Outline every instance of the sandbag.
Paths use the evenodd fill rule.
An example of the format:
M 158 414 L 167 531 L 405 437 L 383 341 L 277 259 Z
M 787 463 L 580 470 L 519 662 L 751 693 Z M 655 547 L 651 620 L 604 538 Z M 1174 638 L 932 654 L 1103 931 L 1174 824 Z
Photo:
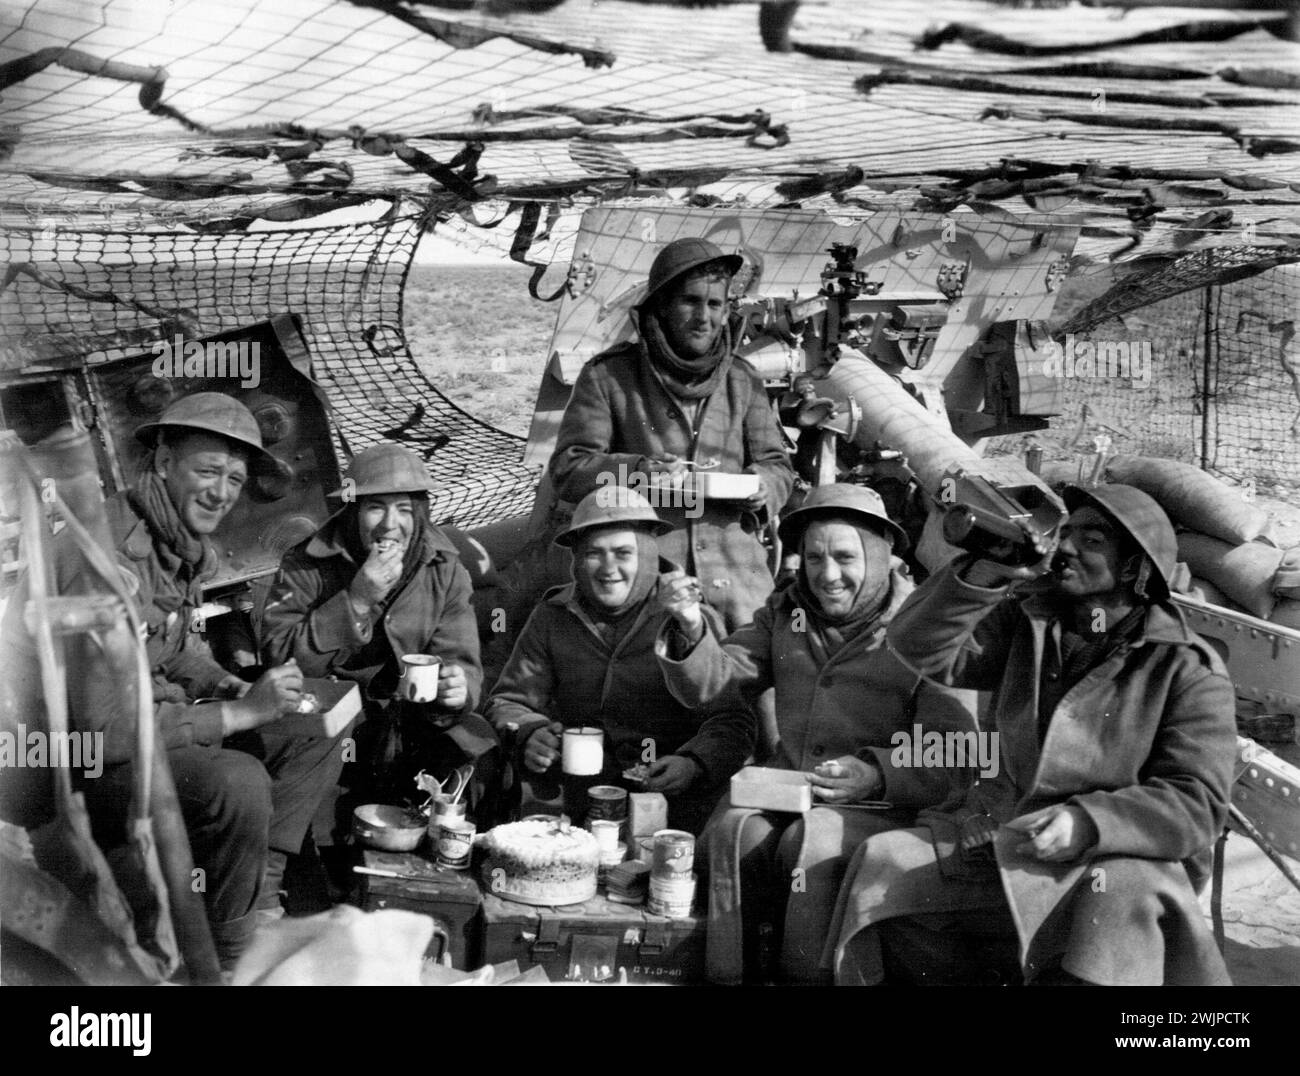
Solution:
M 435 929 L 434 919 L 406 910 L 386 909 L 368 913 L 342 903 L 330 911 L 303 918 L 284 918 L 261 928 L 233 971 L 232 985 L 302 986 L 307 985 L 364 985 L 407 986 L 420 985 L 421 960 Z
M 1201 533 L 1186 531 L 1178 535 L 1179 558 L 1188 564 L 1194 576 L 1209 580 L 1250 614 L 1267 620 L 1275 603 L 1273 591 L 1274 578 L 1283 555 L 1281 551 L 1261 543 L 1247 542 L 1236 546 Z
M 1277 601 L 1268 620 L 1272 623 L 1300 631 L 1300 599 L 1290 598 L 1284 598 Z
M 1273 590 L 1275 596 L 1280 599 L 1300 599 L 1300 545 L 1284 551 L 1274 579 Z
M 1147 493 L 1157 501 L 1174 522 L 1235 545 L 1253 541 L 1264 533 L 1269 523 L 1267 513 L 1257 506 L 1246 503 L 1240 493 L 1192 465 L 1176 461 L 1147 457 L 1117 456 L 1106 465 L 1109 481 L 1131 485 Z
M 1209 580 L 1193 576 L 1191 583 L 1192 590 L 1189 595 L 1202 601 L 1224 608 L 1242 611 L 1246 611 Z

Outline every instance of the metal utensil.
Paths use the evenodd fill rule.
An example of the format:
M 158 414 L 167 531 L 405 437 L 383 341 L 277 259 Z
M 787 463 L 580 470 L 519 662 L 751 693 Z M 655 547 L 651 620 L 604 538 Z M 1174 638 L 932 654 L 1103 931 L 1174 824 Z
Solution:
M 458 784 L 455 792 L 452 797 L 452 802 L 455 803 L 459 801 L 460 797 L 468 786 L 475 769 L 473 763 L 467 763 L 455 771 L 455 775 L 458 779 Z

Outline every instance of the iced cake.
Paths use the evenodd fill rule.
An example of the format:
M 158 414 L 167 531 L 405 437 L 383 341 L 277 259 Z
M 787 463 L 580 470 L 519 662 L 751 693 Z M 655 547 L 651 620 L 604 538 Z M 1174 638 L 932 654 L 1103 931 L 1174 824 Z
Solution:
M 599 847 L 591 833 L 555 820 L 529 820 L 497 826 L 484 837 L 487 856 L 483 870 L 483 879 L 488 891 L 502 898 L 533 905 L 560 905 L 580 903 L 596 896 Z

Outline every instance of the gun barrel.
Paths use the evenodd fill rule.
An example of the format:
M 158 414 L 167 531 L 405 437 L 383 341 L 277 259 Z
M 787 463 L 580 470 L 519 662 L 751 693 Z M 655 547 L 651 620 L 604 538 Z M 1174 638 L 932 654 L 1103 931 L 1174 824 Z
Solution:
M 863 448 L 879 443 L 901 451 L 925 488 L 933 494 L 937 492 L 945 475 L 959 471 L 980 471 L 981 457 L 954 434 L 945 419 L 928 411 L 893 378 L 870 360 L 852 352 L 843 352 L 828 372 L 829 381 L 858 403 L 862 413 L 853 440 Z

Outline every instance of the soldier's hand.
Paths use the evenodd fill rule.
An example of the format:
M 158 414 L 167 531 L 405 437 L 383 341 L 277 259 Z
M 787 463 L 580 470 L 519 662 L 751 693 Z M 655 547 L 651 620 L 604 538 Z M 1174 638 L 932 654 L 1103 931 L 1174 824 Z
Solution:
M 768 488 L 764 479 L 760 475 L 758 489 L 756 493 L 742 502 L 745 509 L 754 512 L 758 512 L 762 510 L 766 507 L 768 498 Z
M 1033 581 L 1050 570 L 1055 551 L 1054 542 L 1048 552 L 1042 559 L 1031 565 L 1016 565 L 1004 563 L 993 559 L 978 559 L 967 565 L 962 572 L 962 579 L 974 586 L 989 588 L 999 588 L 1013 583 Z
M 226 705 L 226 712 L 232 715 L 231 726 L 224 731 L 231 732 L 257 728 L 283 715 L 295 712 L 301 700 L 303 685 L 302 671 L 293 659 L 284 664 L 270 669 L 257 680 L 243 697 Z
M 692 759 L 678 755 L 668 755 L 659 759 L 650 766 L 644 785 L 645 791 L 656 792 L 671 795 L 683 792 L 694 782 L 701 772 L 699 765 Z
M 360 609 L 368 609 L 382 601 L 394 587 L 400 578 L 405 550 L 399 544 L 375 543 L 371 547 L 368 557 L 357 573 L 349 587 L 349 593 L 354 605 Z
M 537 729 L 529 737 L 525 744 L 523 760 L 526 768 L 536 773 L 546 773 L 560 756 L 561 745 L 560 738 L 563 732 L 563 725 L 559 722 L 553 721 L 548 725 Z
M 468 680 L 465 672 L 460 666 L 444 664 L 440 667 L 436 703 L 448 709 L 461 710 L 468 702 Z
M 1028 839 L 1016 847 L 1017 852 L 1047 862 L 1070 862 L 1077 859 L 1097 842 L 1099 835 L 1095 825 L 1085 811 L 1077 807 L 1057 804 L 1019 817 L 1007 823 L 1008 827 L 1023 832 Z
M 653 479 L 657 479 L 660 483 L 668 485 L 681 485 L 690 471 L 688 461 L 671 453 L 660 457 L 645 457 L 642 466 L 645 472 Z
M 699 580 L 678 569 L 660 575 L 657 601 L 660 610 L 671 615 L 688 638 L 695 642 L 703 636 L 704 620 L 700 604 L 702 590 Z
M 234 674 L 227 674 L 215 686 L 214 693 L 217 697 L 227 699 L 237 699 L 245 696 L 253 686 Z
M 883 778 L 875 765 L 851 755 L 847 755 L 818 765 L 809 775 L 814 797 L 828 804 L 851 803 L 867 799 L 883 789 Z

